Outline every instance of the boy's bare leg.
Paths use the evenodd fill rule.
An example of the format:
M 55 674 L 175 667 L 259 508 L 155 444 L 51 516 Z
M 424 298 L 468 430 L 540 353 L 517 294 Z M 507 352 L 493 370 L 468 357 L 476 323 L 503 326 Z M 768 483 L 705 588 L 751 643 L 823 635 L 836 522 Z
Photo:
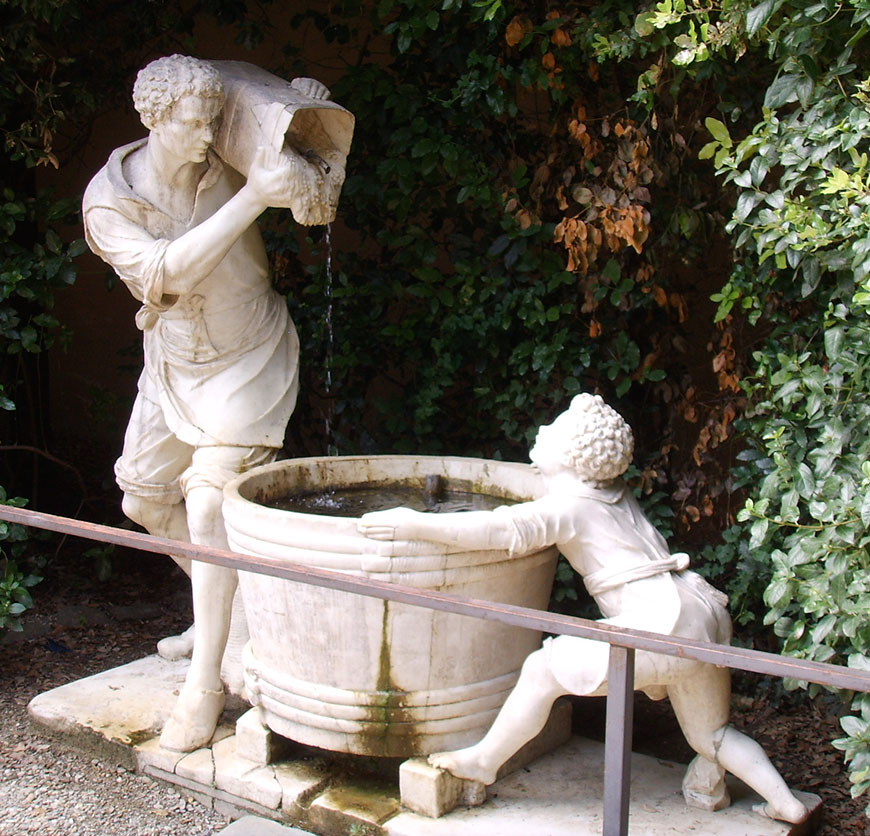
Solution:
M 700 756 L 718 765 L 739 778 L 764 798 L 766 804 L 757 811 L 772 818 L 796 823 L 806 818 L 808 812 L 804 805 L 793 795 L 758 743 L 729 725 L 730 705 L 730 671 L 705 665 L 690 677 L 668 687 L 668 695 L 686 739 Z
M 524 663 L 520 677 L 490 729 L 479 743 L 464 749 L 430 755 L 428 759 L 431 765 L 444 769 L 457 777 L 489 784 L 494 783 L 499 768 L 520 748 L 540 732 L 548 720 L 553 702 L 567 692 L 555 679 L 549 669 L 544 652 L 539 650 L 531 654 Z

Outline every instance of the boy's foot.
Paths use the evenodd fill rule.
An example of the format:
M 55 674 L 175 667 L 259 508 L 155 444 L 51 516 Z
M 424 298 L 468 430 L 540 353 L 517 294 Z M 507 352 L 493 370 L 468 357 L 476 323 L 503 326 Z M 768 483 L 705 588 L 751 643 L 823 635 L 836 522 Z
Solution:
M 492 784 L 496 779 L 497 768 L 493 769 L 481 763 L 474 747 L 470 747 L 465 749 L 441 753 L 435 753 L 428 756 L 429 765 L 445 770 L 458 778 L 480 782 L 487 785 Z
M 760 815 L 773 819 L 787 822 L 791 824 L 797 824 L 805 820 L 809 814 L 808 809 L 797 799 L 792 796 L 792 801 L 789 802 L 780 809 L 774 807 L 768 802 L 761 803 L 753 806 L 753 810 Z

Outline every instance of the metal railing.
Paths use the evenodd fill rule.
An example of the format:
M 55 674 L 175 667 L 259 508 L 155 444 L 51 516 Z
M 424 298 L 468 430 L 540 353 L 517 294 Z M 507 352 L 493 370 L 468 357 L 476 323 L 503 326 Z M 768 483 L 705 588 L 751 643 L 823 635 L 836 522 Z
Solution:
M 284 579 L 536 630 L 607 642 L 611 646 L 606 707 L 603 836 L 628 836 L 631 735 L 633 712 L 634 661 L 636 650 L 666 654 L 760 674 L 791 678 L 846 690 L 870 692 L 870 671 L 787 657 L 781 655 L 618 627 L 593 621 L 516 606 L 458 596 L 284 562 L 279 559 L 235 553 L 0 504 L 0 520 L 155 553 L 176 555 L 217 565 Z

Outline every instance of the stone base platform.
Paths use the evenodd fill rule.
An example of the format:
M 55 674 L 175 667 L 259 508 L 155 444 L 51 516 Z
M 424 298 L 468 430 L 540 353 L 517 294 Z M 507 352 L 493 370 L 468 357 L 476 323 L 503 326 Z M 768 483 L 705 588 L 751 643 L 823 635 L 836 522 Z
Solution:
M 290 743 L 277 762 L 264 765 L 236 753 L 235 721 L 246 706 L 228 709 L 210 746 L 187 754 L 161 750 L 158 737 L 186 675 L 187 661 L 169 662 L 154 656 L 37 695 L 28 708 L 32 720 L 46 733 L 75 748 L 171 784 L 206 805 L 236 818 L 250 813 L 326 836 L 360 833 L 375 836 L 600 836 L 602 830 L 603 744 L 575 737 L 532 763 L 505 776 L 487 789 L 487 802 L 478 807 L 461 807 L 434 819 L 404 809 L 400 799 L 398 760 L 363 758 L 332 753 Z M 751 807 L 761 800 L 736 780 L 728 782 L 733 804 L 720 812 L 707 812 L 685 806 L 680 787 L 685 767 L 634 753 L 632 760 L 630 836 L 656 836 L 697 833 L 706 836 L 802 836 L 812 833 L 822 813 L 817 795 L 797 793 L 815 812 L 810 822 L 796 828 L 758 816 Z

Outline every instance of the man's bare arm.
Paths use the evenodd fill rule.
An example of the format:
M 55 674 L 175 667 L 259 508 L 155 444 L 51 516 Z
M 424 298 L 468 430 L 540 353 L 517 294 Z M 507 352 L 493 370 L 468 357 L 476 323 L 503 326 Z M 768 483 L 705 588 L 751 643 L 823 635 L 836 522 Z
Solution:
M 190 292 L 213 271 L 238 239 L 266 208 L 289 205 L 287 195 L 291 194 L 295 172 L 294 165 L 274 149 L 260 147 L 250 170 L 246 184 L 223 206 L 209 218 L 170 243 L 165 255 L 163 292 L 168 295 L 182 295 Z

